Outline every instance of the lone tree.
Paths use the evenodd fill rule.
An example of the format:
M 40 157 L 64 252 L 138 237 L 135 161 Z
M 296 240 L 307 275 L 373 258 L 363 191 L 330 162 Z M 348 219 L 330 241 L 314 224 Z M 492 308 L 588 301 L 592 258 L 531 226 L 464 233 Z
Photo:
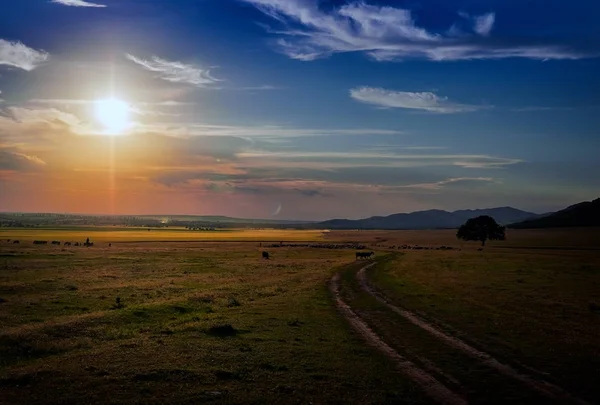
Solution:
M 486 240 L 506 240 L 505 227 L 499 226 L 493 218 L 489 216 L 480 216 L 478 217 L 472 218 L 460 227 L 457 233 L 457 238 L 467 241 L 481 241 L 481 246 L 485 245 Z

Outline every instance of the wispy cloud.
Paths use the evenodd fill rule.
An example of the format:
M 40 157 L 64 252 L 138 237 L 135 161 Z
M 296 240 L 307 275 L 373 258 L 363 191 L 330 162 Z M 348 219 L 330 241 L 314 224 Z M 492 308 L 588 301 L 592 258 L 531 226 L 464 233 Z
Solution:
M 498 181 L 493 178 L 489 177 L 459 177 L 455 178 L 451 178 L 437 182 L 427 183 L 414 184 L 402 186 L 397 186 L 400 188 L 411 188 L 429 190 L 439 190 L 445 187 L 449 186 L 468 185 L 472 186 L 473 184 L 498 183 Z
M 350 136 L 357 135 L 403 135 L 403 131 L 388 129 L 366 128 L 298 128 L 266 125 L 262 126 L 245 126 L 213 125 L 198 123 L 191 123 L 186 125 L 176 122 L 166 122 L 148 125 L 140 125 L 137 131 L 144 132 L 162 133 L 177 137 L 194 136 L 234 136 L 248 138 L 263 138 L 277 140 L 284 138 L 328 136 L 335 135 L 346 135 Z
M 51 0 L 51 3 L 61 4 L 66 6 L 83 7 L 106 7 L 106 5 L 98 4 L 89 2 L 82 0 Z
M 36 170 L 46 165 L 46 162 L 36 156 L 19 152 L 10 148 L 4 148 L 0 147 L 0 171 L 12 171 L 23 172 Z
M 30 48 L 18 41 L 13 42 L 0 39 L 0 65 L 6 65 L 19 68 L 27 71 L 31 71 L 49 59 L 49 55 L 47 52 Z
M 493 28 L 495 21 L 495 13 L 490 13 L 483 15 L 474 17 L 474 21 L 475 23 L 474 27 L 474 31 L 480 35 L 485 36 L 489 36 Z
M 150 59 L 143 59 L 127 53 L 126 57 L 133 62 L 152 72 L 156 72 L 161 79 L 171 82 L 190 84 L 199 87 L 208 87 L 222 81 L 212 76 L 209 69 L 196 66 L 176 61 L 171 61 L 155 56 Z
M 268 161 L 278 165 L 291 167 L 296 166 L 305 167 L 310 163 L 313 167 L 330 168 L 353 166 L 371 166 L 404 168 L 413 167 L 453 166 L 470 169 L 497 169 L 524 162 L 519 159 L 497 157 L 486 155 L 452 154 L 408 154 L 380 153 L 371 151 L 365 152 L 314 152 L 298 151 L 288 152 L 251 151 L 238 154 L 240 158 L 262 159 L 264 165 L 268 165 Z
M 262 12 L 279 23 L 283 27 L 277 30 L 268 28 L 269 32 L 279 37 L 276 43 L 279 50 L 294 59 L 309 61 L 341 52 L 359 52 L 364 53 L 377 60 L 400 60 L 410 58 L 422 58 L 439 61 L 448 60 L 517 58 L 545 59 L 576 59 L 591 56 L 588 52 L 558 43 L 553 43 L 548 40 L 506 39 L 486 40 L 495 23 L 495 13 L 474 17 L 472 32 L 456 35 L 456 27 L 441 33 L 431 31 L 417 25 L 410 10 L 387 6 L 370 5 L 363 1 L 354 1 L 337 8 L 319 8 L 319 0 L 243 0 L 255 6 Z
M 365 87 L 354 88 L 350 90 L 350 96 L 354 99 L 360 102 L 374 105 L 384 108 L 397 108 L 423 110 L 428 112 L 445 114 L 452 113 L 470 112 L 486 108 L 486 106 L 469 105 L 456 103 L 449 101 L 447 97 L 442 97 L 430 92 L 405 92 L 390 90 L 381 88 Z

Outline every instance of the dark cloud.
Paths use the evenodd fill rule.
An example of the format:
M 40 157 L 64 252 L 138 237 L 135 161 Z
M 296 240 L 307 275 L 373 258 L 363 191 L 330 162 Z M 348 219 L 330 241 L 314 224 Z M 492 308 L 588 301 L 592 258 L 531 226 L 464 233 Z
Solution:
M 45 162 L 33 155 L 28 155 L 12 150 L 6 148 L 4 149 L 0 149 L 0 170 L 23 172 L 30 172 L 39 170 L 45 166 Z
M 302 189 L 296 188 L 293 190 L 305 196 L 310 197 L 315 197 L 319 196 L 322 197 L 326 197 L 332 195 L 323 192 L 319 190 L 311 189 Z

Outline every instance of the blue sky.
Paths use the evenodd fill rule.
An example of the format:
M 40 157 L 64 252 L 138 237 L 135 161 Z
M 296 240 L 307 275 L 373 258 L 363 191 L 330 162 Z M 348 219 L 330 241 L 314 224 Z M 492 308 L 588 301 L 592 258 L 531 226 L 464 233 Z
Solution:
M 600 4 L 590 1 L 439 0 L 423 1 L 210 0 L 8 0 L 2 5 L 0 28 L 0 211 L 36 211 L 169 214 L 206 214 L 291 219 L 355 218 L 434 208 L 453 209 L 510 205 L 538 213 L 596 197 L 600 186 L 598 155 L 600 148 L 600 28 L 596 20 Z M 126 125 L 109 135 L 98 111 L 105 99 L 121 100 L 113 114 L 126 113 Z

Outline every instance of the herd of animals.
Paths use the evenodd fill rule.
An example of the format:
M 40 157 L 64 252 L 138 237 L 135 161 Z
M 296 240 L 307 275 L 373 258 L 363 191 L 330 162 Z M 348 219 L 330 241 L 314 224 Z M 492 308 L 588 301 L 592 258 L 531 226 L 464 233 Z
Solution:
M 61 242 L 63 246 L 84 246 L 89 247 L 94 246 L 94 243 L 89 241 L 89 237 L 85 242 L 65 242 L 63 243 L 60 241 L 51 241 L 49 244 L 61 246 Z M 34 239 L 33 244 L 38 245 L 47 245 L 49 241 L 43 240 L 35 240 Z M 21 244 L 20 240 L 16 240 L 6 239 L 6 243 Z
M 366 245 L 352 244 L 285 244 L 281 242 L 278 244 L 265 245 L 265 247 L 275 248 L 288 247 L 303 247 L 316 248 L 339 249 L 343 249 L 362 250 L 366 249 Z M 452 250 L 455 248 L 448 246 L 433 247 L 414 245 L 416 246 L 406 245 L 407 244 L 398 246 L 394 245 L 390 246 L 375 245 L 373 246 L 389 249 L 402 249 L 425 250 Z M 87 238 L 85 242 L 66 242 L 62 243 L 63 246 L 81 246 L 90 247 L 95 245 Z M 376 254 L 372 251 L 369 252 L 361 251 L 355 253 L 356 260 L 363 259 L 369 259 Z M 47 245 L 49 241 L 39 240 L 34 240 L 32 244 L 41 245 Z M 261 251 L 262 259 L 270 260 L 270 254 L 266 251 Z M 20 244 L 20 240 L 5 239 L 7 243 Z M 62 245 L 60 241 L 51 241 L 51 245 Z M 109 243 L 109 247 L 111 247 L 112 243 Z

